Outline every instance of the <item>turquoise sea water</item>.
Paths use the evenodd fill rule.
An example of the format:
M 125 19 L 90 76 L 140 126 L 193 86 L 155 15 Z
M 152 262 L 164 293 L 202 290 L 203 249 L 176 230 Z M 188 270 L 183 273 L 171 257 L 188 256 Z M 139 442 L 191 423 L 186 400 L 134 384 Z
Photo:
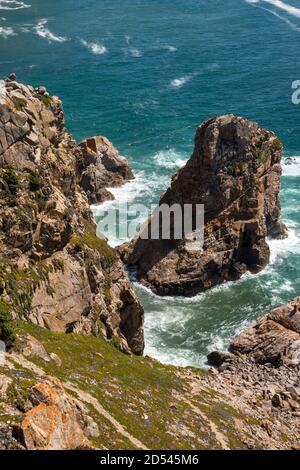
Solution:
M 78 141 L 87 136 L 98 134 L 106 135 L 130 161 L 137 175 L 136 181 L 115 192 L 118 200 L 149 204 L 157 202 L 160 194 L 167 186 L 171 175 L 191 154 L 196 126 L 209 116 L 231 112 L 245 116 L 276 132 L 283 142 L 286 156 L 300 156 L 300 105 L 291 104 L 292 82 L 300 79 L 300 0 L 250 0 L 53 0 L 49 1 L 35 0 L 0 0 L 0 79 L 15 71 L 19 80 L 35 85 L 44 84 L 51 94 L 59 95 L 64 101 L 67 125 Z M 204 363 L 207 352 L 212 349 L 226 347 L 233 336 L 267 310 L 300 294 L 300 219 L 298 209 L 300 198 L 300 158 L 292 166 L 284 166 L 282 185 L 283 216 L 290 229 L 289 239 L 271 243 L 272 261 L 268 268 L 257 276 L 245 276 L 241 281 L 214 289 L 193 299 L 160 299 L 137 285 L 137 291 L 146 309 L 146 352 L 166 362 L 200 365 Z M 118 243 L 110 233 L 112 243 Z

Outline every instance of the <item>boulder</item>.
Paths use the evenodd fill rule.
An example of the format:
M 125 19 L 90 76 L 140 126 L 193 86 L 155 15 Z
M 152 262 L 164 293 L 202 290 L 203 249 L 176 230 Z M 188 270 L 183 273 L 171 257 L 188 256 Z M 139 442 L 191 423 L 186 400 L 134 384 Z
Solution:
M 37 384 L 31 389 L 30 400 L 35 406 L 27 412 L 21 422 L 15 425 L 13 431 L 13 435 L 22 445 L 26 450 L 75 450 L 81 448 L 92 448 L 92 445 L 86 436 L 85 429 L 84 415 L 75 401 L 66 391 L 58 379 L 50 378 L 46 379 L 42 382 Z
M 81 142 L 80 147 L 82 152 L 81 167 L 81 178 L 80 183 L 85 192 L 87 193 L 90 204 L 98 204 L 108 200 L 113 199 L 113 195 L 105 188 L 119 187 L 135 177 L 134 176 L 127 160 L 123 157 L 121 157 L 110 141 L 104 137 L 100 136 L 96 136 L 85 140 Z
M 232 115 L 226 115 L 208 120 L 199 127 L 196 133 L 194 151 L 188 163 L 174 175 L 171 185 L 161 198 L 158 207 L 159 211 L 163 206 L 171 207 L 176 204 L 183 212 L 188 204 L 194 214 L 191 232 L 183 231 L 179 237 L 175 232 L 174 218 L 170 218 L 170 239 L 166 239 L 159 235 L 158 239 L 145 239 L 150 232 L 153 216 L 149 220 L 133 242 L 122 248 L 124 260 L 136 270 L 138 280 L 159 295 L 175 295 L 192 296 L 224 282 L 238 280 L 245 272 L 257 273 L 266 267 L 270 258 L 270 252 L 266 237 L 280 238 L 286 236 L 286 229 L 280 220 L 281 210 L 279 196 L 280 189 L 282 145 L 274 134 L 259 127 L 257 123 Z M 204 205 L 204 228 L 203 232 L 204 244 L 191 248 L 191 243 L 199 234 L 199 225 L 194 221 L 198 205 Z

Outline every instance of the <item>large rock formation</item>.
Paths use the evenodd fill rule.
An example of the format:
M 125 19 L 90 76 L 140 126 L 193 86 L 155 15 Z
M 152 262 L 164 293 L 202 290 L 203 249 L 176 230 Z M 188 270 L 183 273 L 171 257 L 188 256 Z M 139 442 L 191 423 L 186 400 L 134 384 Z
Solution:
M 292 367 L 300 365 L 300 296 L 287 305 L 277 308 L 260 318 L 256 324 L 240 334 L 237 338 L 234 339 L 230 346 L 230 351 L 235 354 L 244 355 L 258 363 L 263 364 L 267 363 L 277 367 L 284 365 Z
M 170 187 L 161 198 L 159 206 L 178 204 L 183 208 L 184 204 L 188 204 L 195 209 L 197 204 L 204 204 L 204 241 L 203 248 L 191 253 L 190 246 L 191 238 L 194 234 L 184 233 L 184 239 L 172 239 L 146 240 L 141 238 L 151 225 L 151 218 L 136 239 L 123 250 L 125 261 L 136 268 L 138 280 L 160 295 L 183 295 L 190 296 L 224 282 L 237 280 L 246 272 L 257 273 L 269 263 L 270 251 L 265 237 L 283 237 L 286 230 L 280 219 L 280 203 L 279 198 L 280 186 L 282 145 L 274 134 L 259 127 L 257 123 L 230 114 L 208 120 L 199 127 L 196 134 L 194 152 L 185 166 L 175 174 Z M 174 220 L 171 224 L 171 235 L 174 228 Z M 198 229 L 194 222 L 193 229 Z
M 82 151 L 81 170 L 82 174 L 80 182 L 81 186 L 87 194 L 90 204 L 98 204 L 115 197 L 105 188 L 119 187 L 135 177 L 134 176 L 126 158 L 120 156 L 109 140 L 104 137 L 98 136 L 84 140 L 80 145 Z
M 143 310 L 132 288 L 118 255 L 104 241 L 96 236 L 96 228 L 86 195 L 80 186 L 82 158 L 82 151 L 65 128 L 62 104 L 58 98 L 49 96 L 44 88 L 35 89 L 13 81 L 0 82 L 0 296 L 0 315 L 10 315 L 17 319 L 24 319 L 56 331 L 90 334 L 103 334 L 122 350 L 141 354 L 144 346 L 143 335 Z

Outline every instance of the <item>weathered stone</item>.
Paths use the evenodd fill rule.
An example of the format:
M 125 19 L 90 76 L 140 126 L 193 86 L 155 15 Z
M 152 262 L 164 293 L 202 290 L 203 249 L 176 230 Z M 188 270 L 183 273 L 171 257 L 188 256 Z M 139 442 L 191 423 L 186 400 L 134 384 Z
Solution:
M 34 337 L 28 334 L 26 334 L 23 338 L 24 341 L 25 339 L 25 344 L 22 348 L 22 352 L 25 357 L 37 357 L 41 359 L 47 363 L 51 362 L 51 358 L 50 356 L 46 351 L 42 344 Z
M 21 444 L 28 450 L 74 450 L 80 448 L 91 448 L 92 446 L 84 432 L 83 417 L 73 398 L 67 394 L 62 385 L 59 381 L 52 378 L 34 386 L 31 393 L 31 401 L 36 405 L 31 410 L 27 412 L 24 419 L 14 427 L 14 435 Z
M 202 248 L 198 248 L 194 240 L 198 231 L 194 220 L 193 233 L 184 233 L 184 238 L 179 240 L 174 235 L 174 221 L 170 223 L 171 239 L 142 239 L 150 232 L 152 217 L 133 242 L 123 249 L 123 255 L 126 262 L 137 270 L 138 280 L 160 295 L 183 295 L 190 296 L 227 281 L 237 280 L 247 271 L 257 273 L 269 263 L 270 251 L 266 240 L 266 236 L 277 237 L 285 236 L 285 228 L 280 221 L 280 203 L 279 199 L 281 168 L 280 164 L 282 149 L 281 144 L 274 134 L 260 128 L 257 123 L 231 115 L 211 119 L 200 126 L 196 133 L 194 153 L 185 166 L 173 177 L 171 186 L 161 198 L 159 206 L 166 205 L 170 207 L 177 203 L 183 210 L 186 203 L 196 211 L 197 204 L 204 204 L 204 243 Z
M 97 204 L 113 198 L 112 194 L 105 188 L 122 186 L 121 185 L 134 178 L 134 176 L 127 160 L 119 155 L 118 151 L 114 148 L 110 141 L 104 137 L 98 136 L 87 139 L 80 144 L 82 150 L 81 167 L 80 167 L 82 174 L 81 181 L 81 185 L 87 194 L 89 199 L 90 204 Z
M 300 310 L 300 298 L 296 298 L 294 301 L 282 307 L 277 308 L 261 318 L 255 325 L 243 332 L 230 344 L 230 352 L 246 355 L 259 363 L 265 364 L 269 363 L 274 366 L 278 367 L 283 364 L 290 366 L 295 366 L 300 364 L 300 330 L 299 326 Z
M 234 356 L 228 353 L 225 353 L 217 351 L 214 351 L 207 355 L 208 363 L 209 365 L 219 367 L 225 362 L 229 362 L 233 357 Z

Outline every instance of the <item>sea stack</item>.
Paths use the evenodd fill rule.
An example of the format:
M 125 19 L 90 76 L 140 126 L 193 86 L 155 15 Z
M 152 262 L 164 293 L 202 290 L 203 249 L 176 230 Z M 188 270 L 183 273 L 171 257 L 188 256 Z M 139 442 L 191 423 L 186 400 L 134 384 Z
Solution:
M 117 253 L 96 235 L 96 225 L 85 193 L 80 186 L 81 178 L 82 150 L 65 128 L 62 102 L 56 97 L 50 96 L 43 87 L 36 89 L 12 80 L 0 83 L 2 92 L 0 106 L 0 314 L 31 322 L 53 331 L 91 335 L 100 335 L 111 341 L 121 350 L 128 353 L 142 354 L 144 346 L 143 331 L 143 309 L 135 294 Z
M 225 115 L 210 119 L 202 124 L 196 131 L 194 152 L 186 165 L 175 174 L 170 187 L 160 199 L 159 206 L 177 204 L 204 205 L 204 243 L 202 248 L 191 253 L 187 248 L 187 240 L 141 239 L 141 232 L 132 243 L 123 249 L 124 258 L 129 266 L 135 266 L 138 280 L 159 295 L 191 296 L 227 281 L 238 280 L 245 272 L 257 273 L 268 265 L 270 257 L 270 251 L 266 237 L 279 238 L 286 236 L 286 228 L 280 219 L 281 211 L 279 196 L 280 190 L 282 145 L 275 134 L 259 127 L 258 123 L 233 115 Z M 148 226 L 152 223 L 150 217 Z

